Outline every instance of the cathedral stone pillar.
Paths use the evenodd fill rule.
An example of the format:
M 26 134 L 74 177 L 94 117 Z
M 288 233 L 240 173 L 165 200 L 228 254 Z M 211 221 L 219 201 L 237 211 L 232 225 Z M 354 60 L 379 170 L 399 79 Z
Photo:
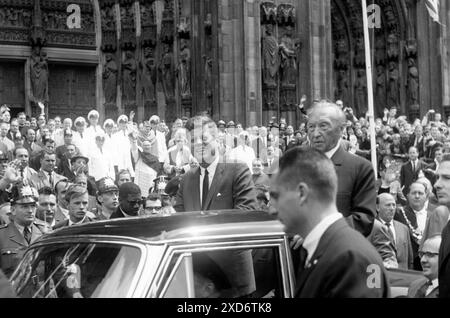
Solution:
M 332 61 L 333 57 L 332 44 L 331 7 L 330 0 L 305 0 L 299 2 L 298 14 L 297 15 L 301 45 L 299 74 L 300 78 L 300 93 L 307 95 L 309 103 L 315 99 L 319 99 L 326 98 L 333 99 L 333 72 Z

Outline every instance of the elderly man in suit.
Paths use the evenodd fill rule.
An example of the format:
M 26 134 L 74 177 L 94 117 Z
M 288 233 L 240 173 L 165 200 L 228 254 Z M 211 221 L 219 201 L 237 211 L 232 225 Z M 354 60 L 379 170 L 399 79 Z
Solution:
M 56 156 L 55 152 L 44 152 L 43 156 L 41 157 L 40 164 L 41 167 L 39 171 L 33 175 L 30 180 L 30 184 L 38 190 L 44 187 L 49 187 L 53 189 L 57 182 L 65 178 L 64 176 L 60 175 L 55 172 Z
M 398 263 L 398 268 L 403 269 L 413 269 L 413 254 L 411 241 L 408 227 L 400 222 L 394 220 L 394 216 L 396 211 L 396 203 L 394 197 L 386 192 L 377 196 L 377 205 L 378 217 L 387 230 L 391 241 L 395 247 L 397 263 Z
M 272 209 L 278 211 L 278 216 L 288 234 L 299 234 L 304 240 L 300 249 L 297 273 L 297 280 L 295 296 L 299 298 L 353 298 L 368 297 L 372 298 L 385 297 L 389 296 L 389 288 L 387 276 L 380 256 L 372 245 L 359 233 L 350 227 L 337 208 L 336 202 L 338 185 L 338 178 L 333 162 L 321 152 L 313 149 L 296 148 L 289 151 L 280 159 L 279 170 L 272 182 L 271 191 Z M 368 284 L 371 274 L 376 276 L 377 284 Z
M 438 278 L 439 264 L 439 251 L 442 240 L 440 234 L 425 241 L 419 252 L 424 275 L 425 277 L 413 282 L 410 287 L 408 293 L 408 298 L 437 298 L 439 293 L 439 282 Z
M 423 161 L 418 159 L 418 151 L 416 147 L 410 147 L 408 153 L 409 161 L 402 166 L 400 172 L 400 183 L 403 188 L 403 192 L 405 196 L 408 194 L 410 185 L 418 179 L 421 172 L 423 173 L 427 168 L 428 170 L 428 165 Z
M 399 208 L 394 218 L 405 225 L 408 226 L 412 244 L 414 268 L 416 270 L 422 270 L 420 263 L 420 259 L 418 256 L 418 250 L 426 225 L 428 213 L 436 208 L 436 207 L 427 202 L 428 200 L 427 189 L 424 183 L 418 182 L 414 182 L 410 187 L 407 196 L 407 205 L 403 208 Z
M 200 166 L 191 170 L 185 174 L 181 182 L 177 196 L 175 208 L 177 212 L 231 209 L 252 210 L 256 209 L 256 193 L 249 168 L 243 163 L 234 162 L 232 163 L 223 163 L 220 159 L 217 139 L 218 131 L 216 124 L 208 117 L 201 116 L 195 118 L 187 125 L 191 136 L 193 151 L 193 155 L 197 160 Z
M 367 236 L 371 233 L 376 212 L 375 209 L 376 199 L 375 174 L 371 165 L 367 160 L 347 152 L 341 147 L 341 139 L 343 131 L 346 127 L 346 118 L 344 112 L 335 104 L 325 101 L 315 103 L 308 113 L 309 120 L 307 125 L 309 141 L 311 147 L 324 153 L 327 157 L 331 159 L 335 166 L 338 178 L 337 208 L 346 217 L 352 227 L 357 230 L 365 236 Z
M 448 222 L 442 232 L 442 241 L 439 253 L 439 273 L 438 277 L 439 281 L 439 298 L 450 298 L 450 222 Z M 436 193 L 440 204 L 450 208 L 450 155 L 445 154 L 437 171 L 438 179 L 435 185 Z
M 24 253 L 28 246 L 38 239 L 43 233 L 35 224 L 36 205 L 38 194 L 35 188 L 19 183 L 11 188 L 11 213 L 13 217 L 13 221 L 7 225 L 0 226 L 0 269 L 6 274 L 9 278 L 22 258 Z

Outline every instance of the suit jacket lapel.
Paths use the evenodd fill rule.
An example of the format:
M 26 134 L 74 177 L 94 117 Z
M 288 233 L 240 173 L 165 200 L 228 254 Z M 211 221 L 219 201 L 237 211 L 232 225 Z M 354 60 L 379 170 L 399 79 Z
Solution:
M 201 211 L 200 192 L 200 168 L 198 167 L 193 171 L 193 175 L 192 182 L 187 189 L 191 188 L 193 192 L 193 198 L 192 196 L 193 204 L 193 210 L 196 211 Z
M 41 236 L 41 232 L 38 227 L 33 224 L 32 225 L 32 234 L 31 241 L 29 242 L 33 243 Z
M 12 222 L 10 228 L 9 226 L 10 230 L 9 237 L 11 238 L 9 239 L 23 246 L 28 246 L 28 244 L 25 240 L 23 236 L 19 231 L 15 225 L 14 222 Z
M 224 165 L 219 163 L 217 166 L 213 180 L 208 193 L 207 199 L 205 203 L 205 210 L 208 210 L 213 198 L 214 198 L 217 193 L 219 184 L 222 177 L 224 170 Z
M 297 279 L 296 294 L 302 289 L 311 273 L 315 268 L 315 267 L 320 260 L 321 256 L 323 255 L 330 243 L 333 238 L 334 234 L 338 229 L 342 228 L 345 224 L 345 219 L 340 219 L 331 225 L 325 232 L 321 238 L 314 254 L 310 259 L 309 263 L 306 267 L 300 274 Z

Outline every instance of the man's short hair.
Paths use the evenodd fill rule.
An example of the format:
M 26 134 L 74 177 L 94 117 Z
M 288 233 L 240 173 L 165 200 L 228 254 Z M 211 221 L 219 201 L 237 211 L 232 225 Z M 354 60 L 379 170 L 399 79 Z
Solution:
M 41 195 L 53 195 L 57 196 L 56 195 L 52 188 L 51 188 L 47 186 L 46 186 L 44 187 L 43 187 L 38 190 L 38 194 Z
M 321 100 L 313 103 L 312 107 L 308 110 L 307 115 L 310 116 L 315 111 L 319 109 L 326 108 L 330 109 L 335 112 L 334 113 L 333 115 L 330 111 L 330 114 L 336 120 L 342 127 L 346 127 L 347 118 L 343 110 L 337 105 L 331 101 L 327 100 Z
M 70 202 L 70 200 L 74 198 L 79 197 L 88 193 L 88 192 L 87 188 L 76 184 L 71 184 L 73 185 L 70 185 L 65 196 L 65 200 L 68 202 Z
M 16 157 L 18 149 L 19 150 L 25 149 L 29 155 L 28 149 L 27 149 L 24 147 L 18 147 L 14 149 L 13 152 L 13 156 Z
M 313 149 L 294 148 L 287 152 L 279 161 L 279 173 L 278 177 L 288 189 L 294 189 L 302 182 L 306 183 L 309 187 L 315 191 L 315 195 L 328 203 L 335 202 L 336 198 L 338 185 L 337 176 L 333 162 L 320 151 Z

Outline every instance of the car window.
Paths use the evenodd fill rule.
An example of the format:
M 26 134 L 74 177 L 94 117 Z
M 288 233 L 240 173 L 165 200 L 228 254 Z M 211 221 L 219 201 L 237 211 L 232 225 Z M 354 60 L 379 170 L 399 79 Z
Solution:
M 166 275 L 167 285 L 164 297 L 188 297 L 189 289 L 189 284 L 193 284 L 195 298 L 266 298 L 283 297 L 283 283 L 277 247 L 265 248 L 240 249 L 194 252 L 189 256 L 175 255 L 171 262 L 173 266 Z M 181 257 L 185 261 L 176 261 Z M 186 266 L 190 261 L 192 266 Z
M 19 297 L 28 298 L 93 298 L 126 297 L 129 290 L 139 264 L 141 252 L 138 248 L 127 246 L 108 244 L 93 244 L 85 243 L 75 244 L 64 244 L 48 245 L 32 249 L 26 254 L 23 262 L 18 272 L 12 277 L 13 285 Z

